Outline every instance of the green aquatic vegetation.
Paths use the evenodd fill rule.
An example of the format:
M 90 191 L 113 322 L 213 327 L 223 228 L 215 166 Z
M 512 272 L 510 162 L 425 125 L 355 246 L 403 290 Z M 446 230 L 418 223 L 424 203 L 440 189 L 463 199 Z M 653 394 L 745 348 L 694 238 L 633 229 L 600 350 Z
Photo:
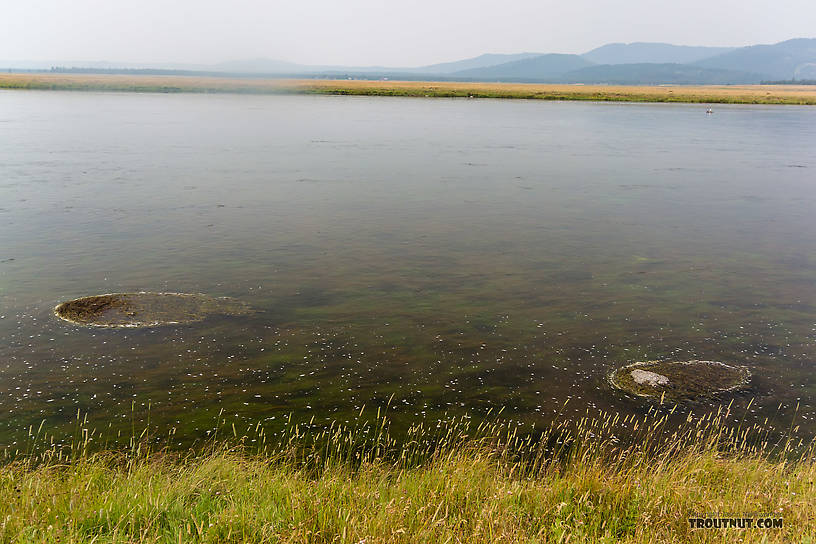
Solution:
M 671 401 L 693 400 L 712 396 L 722 392 L 731 391 L 745 386 L 749 383 L 750 372 L 747 368 L 734 366 L 712 361 L 694 361 L 681 362 L 673 361 L 659 361 L 639 362 L 617 369 L 611 373 L 610 378 L 612 385 L 627 393 L 643 397 L 659 398 Z
M 200 321 L 212 315 L 244 315 L 250 312 L 249 306 L 240 301 L 223 297 L 215 298 L 199 294 L 138 292 L 140 293 L 121 293 L 87 296 L 61 303 L 54 310 L 55 315 L 61 319 L 79 325 L 116 328 L 127 327 L 151 327 L 169 324 L 184 324 Z

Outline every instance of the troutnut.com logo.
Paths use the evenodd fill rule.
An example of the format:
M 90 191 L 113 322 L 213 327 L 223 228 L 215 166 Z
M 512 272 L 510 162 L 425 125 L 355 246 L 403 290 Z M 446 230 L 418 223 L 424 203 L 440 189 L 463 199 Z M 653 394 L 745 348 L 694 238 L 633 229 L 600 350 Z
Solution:
M 730 514 L 714 513 L 692 515 L 688 519 L 691 529 L 779 529 L 783 528 L 783 518 L 780 514 L 757 513 Z

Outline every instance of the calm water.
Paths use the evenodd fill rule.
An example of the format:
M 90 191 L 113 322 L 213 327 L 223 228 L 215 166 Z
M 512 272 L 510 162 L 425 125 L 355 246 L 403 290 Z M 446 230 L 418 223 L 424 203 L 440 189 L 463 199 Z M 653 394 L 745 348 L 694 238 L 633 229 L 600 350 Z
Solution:
M 389 401 L 396 424 L 463 414 L 477 419 L 493 408 L 521 424 L 543 425 L 570 399 L 565 415 L 612 411 L 641 414 L 649 405 L 617 394 L 605 382 L 609 370 L 633 361 L 668 357 L 713 359 L 746 365 L 755 373 L 750 390 L 723 398 L 753 419 L 789 424 L 798 403 L 803 434 L 813 433 L 816 381 L 816 108 L 721 106 L 709 117 L 704 106 L 342 97 L 259 97 L 2 91 L 0 95 L 0 446 L 18 446 L 32 423 L 64 435 L 79 409 L 97 428 L 151 424 L 160 434 L 175 426 L 181 444 L 204 436 L 221 410 L 234 421 L 276 423 L 291 413 L 296 420 L 352 421 L 363 405 L 374 408 Z M 135 290 L 199 292 L 251 302 L 255 315 L 145 330 L 88 330 L 57 321 L 50 312 L 59 301 L 90 294 Z M 708 409 L 700 404 L 682 406 L 678 413 Z

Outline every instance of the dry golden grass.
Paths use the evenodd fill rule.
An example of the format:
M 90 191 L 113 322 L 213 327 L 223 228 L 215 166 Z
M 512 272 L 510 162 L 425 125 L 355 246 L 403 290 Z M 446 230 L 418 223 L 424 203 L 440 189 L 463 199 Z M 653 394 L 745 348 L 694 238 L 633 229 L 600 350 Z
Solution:
M 199 92 L 331 94 L 402 96 L 504 98 L 656 102 L 779 104 L 803 104 L 816 105 L 816 86 L 776 85 L 703 86 L 618 86 L 460 82 L 388 81 L 239 78 L 184 76 L 66 74 L 0 74 L 0 88 L 123 91 L 146 92 Z

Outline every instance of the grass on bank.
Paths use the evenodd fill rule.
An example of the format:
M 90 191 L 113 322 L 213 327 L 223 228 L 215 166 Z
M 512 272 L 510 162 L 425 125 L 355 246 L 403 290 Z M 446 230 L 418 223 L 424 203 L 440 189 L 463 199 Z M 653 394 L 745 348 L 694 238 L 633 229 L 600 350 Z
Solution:
M 347 80 L 283 79 L 97 74 L 65 74 L 9 73 L 0 75 L 0 89 L 79 90 L 87 91 L 229 93 L 264 94 L 317 94 L 383 96 L 498 98 L 601 101 L 771 104 L 816 105 L 816 86 L 797 85 L 669 86 L 580 85 L 462 82 L 383 81 Z
M 134 439 L 129 451 L 92 453 L 88 446 L 93 433 L 81 428 L 73 445 L 10 458 L 0 469 L 0 542 L 106 543 L 249 542 L 431 543 L 552 542 L 813 542 L 816 535 L 816 465 L 813 447 L 784 437 L 773 442 L 769 430 L 725 425 L 735 417 L 725 408 L 696 419 L 690 416 L 680 428 L 669 425 L 666 413 L 653 409 L 644 418 L 622 418 L 612 415 L 553 425 L 537 439 L 515 433 L 513 426 L 499 423 L 472 426 L 465 419 L 433 427 L 415 426 L 400 443 L 390 436 L 386 418 L 351 429 L 335 425 L 319 431 L 295 424 L 273 437 L 256 425 L 241 439 L 233 426 L 227 439 L 216 436 L 207 448 L 185 454 L 153 451 Z M 704 513 L 735 514 L 763 513 L 784 519 L 782 529 L 690 529 L 688 518 Z M 616 435 L 625 429 L 631 439 L 625 447 Z

